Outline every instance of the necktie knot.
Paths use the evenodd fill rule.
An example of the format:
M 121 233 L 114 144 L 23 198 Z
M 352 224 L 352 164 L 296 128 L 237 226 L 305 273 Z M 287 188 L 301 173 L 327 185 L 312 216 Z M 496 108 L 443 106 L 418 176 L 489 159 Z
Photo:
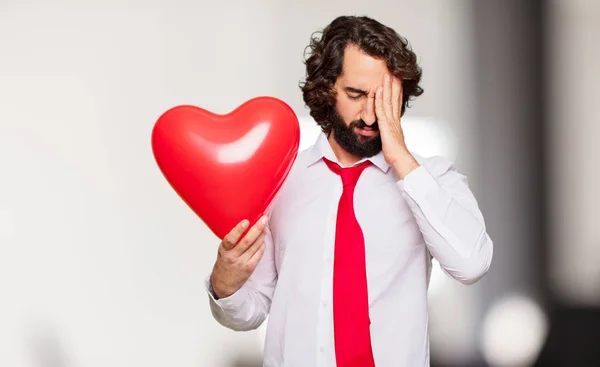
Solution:
M 325 162 L 330 169 L 335 173 L 341 176 L 343 186 L 355 186 L 361 174 L 371 163 L 370 161 L 366 161 L 358 165 L 350 167 L 344 168 L 341 167 L 337 164 L 327 159 L 324 159 Z

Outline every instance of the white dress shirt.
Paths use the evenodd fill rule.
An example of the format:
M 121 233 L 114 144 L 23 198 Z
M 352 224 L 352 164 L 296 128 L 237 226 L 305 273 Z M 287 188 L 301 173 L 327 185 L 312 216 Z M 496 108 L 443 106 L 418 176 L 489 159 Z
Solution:
M 376 367 L 409 366 L 429 366 L 429 347 L 427 291 L 431 269 L 431 257 L 435 258 L 447 274 L 463 284 L 473 284 L 488 271 L 494 249 L 476 200 L 468 187 L 466 177 L 456 171 L 453 163 L 442 157 L 423 158 L 413 153 L 420 166 L 400 181 L 381 153 L 368 159 L 374 164 L 363 171 L 356 186 L 354 196 L 355 214 L 364 234 L 373 355 Z M 264 354 L 264 367 L 332 367 L 336 365 L 335 358 L 332 305 L 333 261 L 337 209 L 342 190 L 341 178 L 327 167 L 322 157 L 338 163 L 324 133 L 320 135 L 315 144 L 299 154 L 287 179 L 269 208 L 270 220 L 267 232 L 265 253 L 251 277 L 241 289 L 229 297 L 215 300 L 210 288 L 210 275 L 205 282 L 213 316 L 221 324 L 234 330 L 250 330 L 259 327 L 268 316 Z

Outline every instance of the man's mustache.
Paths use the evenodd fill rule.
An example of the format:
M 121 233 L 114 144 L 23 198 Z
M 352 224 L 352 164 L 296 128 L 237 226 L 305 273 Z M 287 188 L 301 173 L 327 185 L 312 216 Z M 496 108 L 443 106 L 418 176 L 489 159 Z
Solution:
M 355 126 L 362 129 L 370 129 L 376 131 L 378 131 L 378 122 L 376 121 L 372 124 L 370 126 L 368 125 L 361 119 L 361 120 L 354 121 L 353 124 Z

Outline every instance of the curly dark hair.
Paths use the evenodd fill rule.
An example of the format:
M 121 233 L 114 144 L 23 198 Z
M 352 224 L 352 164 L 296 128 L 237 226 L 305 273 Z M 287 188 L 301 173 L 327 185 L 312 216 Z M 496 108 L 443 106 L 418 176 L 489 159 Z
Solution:
M 401 110 L 403 116 L 410 99 L 422 94 L 423 90 L 419 85 L 422 73 L 421 69 L 417 63 L 417 57 L 410 47 L 406 39 L 401 36 L 394 30 L 369 17 L 363 16 L 339 16 L 321 31 L 315 32 L 311 37 L 310 43 L 307 47 L 310 51 L 310 56 L 304 62 L 306 69 L 306 80 L 300 83 L 304 101 L 310 110 L 310 114 L 327 134 L 331 131 L 330 117 L 334 110 L 335 96 L 334 85 L 343 68 L 344 52 L 347 46 L 354 45 L 372 57 L 385 60 L 388 68 L 393 75 L 402 81 L 403 91 L 403 98 Z M 323 34 L 321 38 L 316 37 L 319 33 Z

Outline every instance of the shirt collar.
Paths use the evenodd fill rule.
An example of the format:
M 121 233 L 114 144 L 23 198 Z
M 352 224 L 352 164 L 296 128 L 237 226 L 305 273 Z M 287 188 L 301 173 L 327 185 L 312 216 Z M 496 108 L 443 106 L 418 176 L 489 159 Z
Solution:
M 307 167 L 315 163 L 323 158 L 325 158 L 333 162 L 339 163 L 329 143 L 326 133 L 321 132 L 318 137 L 314 145 L 308 150 L 305 163 Z M 389 167 L 383 155 L 383 152 L 379 152 L 378 154 L 369 158 L 364 158 L 355 163 L 354 166 L 368 160 L 369 160 L 376 166 L 384 172 L 388 171 Z

